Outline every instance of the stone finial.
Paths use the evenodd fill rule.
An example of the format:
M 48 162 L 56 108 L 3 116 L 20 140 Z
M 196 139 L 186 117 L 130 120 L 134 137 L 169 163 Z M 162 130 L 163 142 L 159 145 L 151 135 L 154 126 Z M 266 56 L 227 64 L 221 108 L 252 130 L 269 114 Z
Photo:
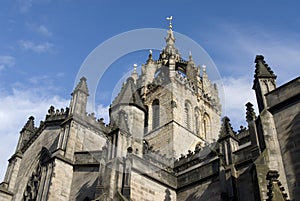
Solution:
M 191 51 L 189 53 L 189 61 L 187 61 L 191 64 L 194 64 L 194 62 Z
M 236 138 L 235 134 L 236 136 L 236 134 L 231 125 L 230 120 L 226 115 L 222 120 L 222 124 L 220 132 L 220 138 L 227 137 L 225 136 L 230 136 L 234 138 Z
M 148 61 L 147 59 L 147 65 L 149 63 L 153 63 L 153 57 L 152 53 L 153 53 L 151 49 L 149 51 Z
M 256 115 L 254 111 L 253 104 L 252 105 L 249 101 L 245 106 L 246 106 L 246 118 L 247 122 L 250 122 L 256 119 Z
M 80 81 L 76 87 L 73 93 L 78 92 L 76 91 L 80 91 L 84 93 L 85 93 L 88 97 L 89 93 L 87 85 L 87 79 L 84 77 L 83 76 L 80 80 Z
M 50 115 L 54 115 L 55 111 L 55 107 L 54 106 L 50 106 L 49 110 L 48 111 L 49 116 Z
M 284 192 L 285 190 L 284 186 L 283 188 L 281 182 L 278 180 L 279 176 L 279 175 L 278 171 L 274 170 L 269 170 L 266 176 L 266 180 L 269 182 L 267 186 L 268 190 L 267 194 L 268 198 L 267 197 L 266 201 L 289 201 L 287 193 Z
M 261 77 L 267 77 L 276 78 L 276 75 L 274 73 L 265 61 L 263 55 L 257 55 L 255 59 L 256 66 L 255 67 L 255 73 L 254 77 L 256 78 Z
M 34 123 L 34 117 L 32 116 L 31 115 L 28 119 L 28 120 L 24 126 L 21 132 L 25 131 L 26 130 L 32 132 L 36 131 L 35 130 Z
M 135 64 L 133 66 L 134 69 L 131 75 L 132 79 L 133 77 L 134 82 L 135 84 L 138 78 L 137 67 L 139 65 Z

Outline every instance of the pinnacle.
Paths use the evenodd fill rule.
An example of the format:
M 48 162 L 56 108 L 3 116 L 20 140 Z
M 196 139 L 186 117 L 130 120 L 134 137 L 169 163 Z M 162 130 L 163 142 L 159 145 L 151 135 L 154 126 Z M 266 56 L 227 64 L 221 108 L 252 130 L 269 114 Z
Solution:
M 249 102 L 245 105 L 246 107 L 246 119 L 248 122 L 252 121 L 256 119 L 256 116 L 253 108 L 253 104 Z
M 126 82 L 124 86 L 122 88 L 120 92 L 111 105 L 111 109 L 112 108 L 120 104 L 135 105 L 143 110 L 145 109 L 145 108 L 139 95 L 138 91 L 134 82 L 134 78 L 130 77 L 128 77 Z
M 24 126 L 21 132 L 25 130 L 27 130 L 33 132 L 35 131 L 34 122 L 34 117 L 32 116 L 31 115 L 28 119 L 28 120 Z
M 226 115 L 222 120 L 223 124 L 222 122 L 222 126 L 220 131 L 220 135 L 221 139 L 223 137 L 230 136 L 236 138 L 235 133 L 233 130 L 232 126 L 231 125 L 230 120 Z
M 74 91 L 74 92 L 76 91 L 80 91 L 86 94 L 87 95 L 89 95 L 88 87 L 87 86 L 87 81 L 86 83 L 87 79 L 85 77 L 81 77 L 80 80 L 80 81 L 76 87 Z
M 276 76 L 272 70 L 265 61 L 263 55 L 257 55 L 255 59 L 256 66 L 255 67 L 255 73 L 254 77 L 256 78 L 257 77 L 269 77 L 276 78 Z

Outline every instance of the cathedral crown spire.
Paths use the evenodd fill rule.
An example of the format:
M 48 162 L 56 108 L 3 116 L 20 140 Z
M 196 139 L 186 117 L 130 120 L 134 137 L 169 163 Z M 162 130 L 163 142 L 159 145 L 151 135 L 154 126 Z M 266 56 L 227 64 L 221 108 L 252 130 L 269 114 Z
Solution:
M 171 16 L 166 18 L 169 22 L 169 30 L 167 32 L 168 34 L 166 38 L 165 37 L 166 45 L 165 50 L 167 54 L 173 55 L 178 54 L 178 50 L 175 46 L 174 44 L 176 39 L 175 39 L 172 28 L 173 28 L 172 23 L 173 16 Z

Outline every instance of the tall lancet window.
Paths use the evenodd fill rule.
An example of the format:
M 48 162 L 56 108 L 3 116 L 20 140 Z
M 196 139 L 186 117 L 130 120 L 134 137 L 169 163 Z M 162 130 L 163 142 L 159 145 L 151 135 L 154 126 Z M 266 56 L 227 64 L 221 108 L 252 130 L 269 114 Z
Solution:
M 160 118 L 159 119 L 160 115 L 160 109 L 159 100 L 157 99 L 155 99 L 152 104 L 152 129 L 154 129 L 158 127 L 159 126 Z
M 210 122 L 210 118 L 208 114 L 206 113 L 205 112 L 203 119 L 203 132 L 202 137 L 205 138 L 210 134 L 211 127 Z
M 201 122 L 200 117 L 201 114 L 198 108 L 196 108 L 195 111 L 195 132 L 199 137 L 201 135 L 200 132 L 201 129 L 199 128 L 201 127 L 200 122 Z
M 185 118 L 184 118 L 186 126 L 188 129 L 191 129 L 191 111 L 190 104 L 187 102 L 185 102 L 184 108 L 184 112 Z

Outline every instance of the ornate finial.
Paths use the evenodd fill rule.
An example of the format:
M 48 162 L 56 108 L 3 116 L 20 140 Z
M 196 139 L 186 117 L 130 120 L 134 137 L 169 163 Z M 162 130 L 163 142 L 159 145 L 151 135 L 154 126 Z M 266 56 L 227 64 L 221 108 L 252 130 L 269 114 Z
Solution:
M 255 67 L 255 73 L 254 77 L 256 78 L 257 77 L 271 77 L 276 78 L 276 76 L 272 70 L 265 61 L 263 55 L 257 55 L 255 59 L 256 66 Z
M 169 21 L 169 29 L 172 30 L 172 22 L 173 16 L 169 16 L 171 17 L 168 17 L 165 19 Z
M 86 94 L 87 95 L 89 95 L 87 84 L 86 80 L 87 81 L 88 80 L 84 77 L 82 77 L 81 76 L 80 81 L 76 87 L 73 93 L 77 92 L 75 91 L 80 91 Z
M 133 65 L 134 69 L 134 73 L 136 73 L 136 70 L 138 65 L 136 64 Z
M 256 119 L 256 117 L 253 107 L 253 103 L 252 105 L 249 101 L 245 106 L 246 106 L 246 118 L 247 122 L 250 122 Z
M 149 51 L 149 56 L 147 62 L 148 63 L 153 62 L 153 58 L 152 53 L 153 53 L 151 49 Z
M 206 72 L 206 65 L 202 64 L 204 65 L 201 66 L 203 70 L 203 72 Z
M 224 118 L 223 116 L 221 129 L 220 131 L 220 135 L 219 137 L 231 136 L 235 138 L 235 136 L 236 134 L 231 125 L 230 120 L 226 115 Z

